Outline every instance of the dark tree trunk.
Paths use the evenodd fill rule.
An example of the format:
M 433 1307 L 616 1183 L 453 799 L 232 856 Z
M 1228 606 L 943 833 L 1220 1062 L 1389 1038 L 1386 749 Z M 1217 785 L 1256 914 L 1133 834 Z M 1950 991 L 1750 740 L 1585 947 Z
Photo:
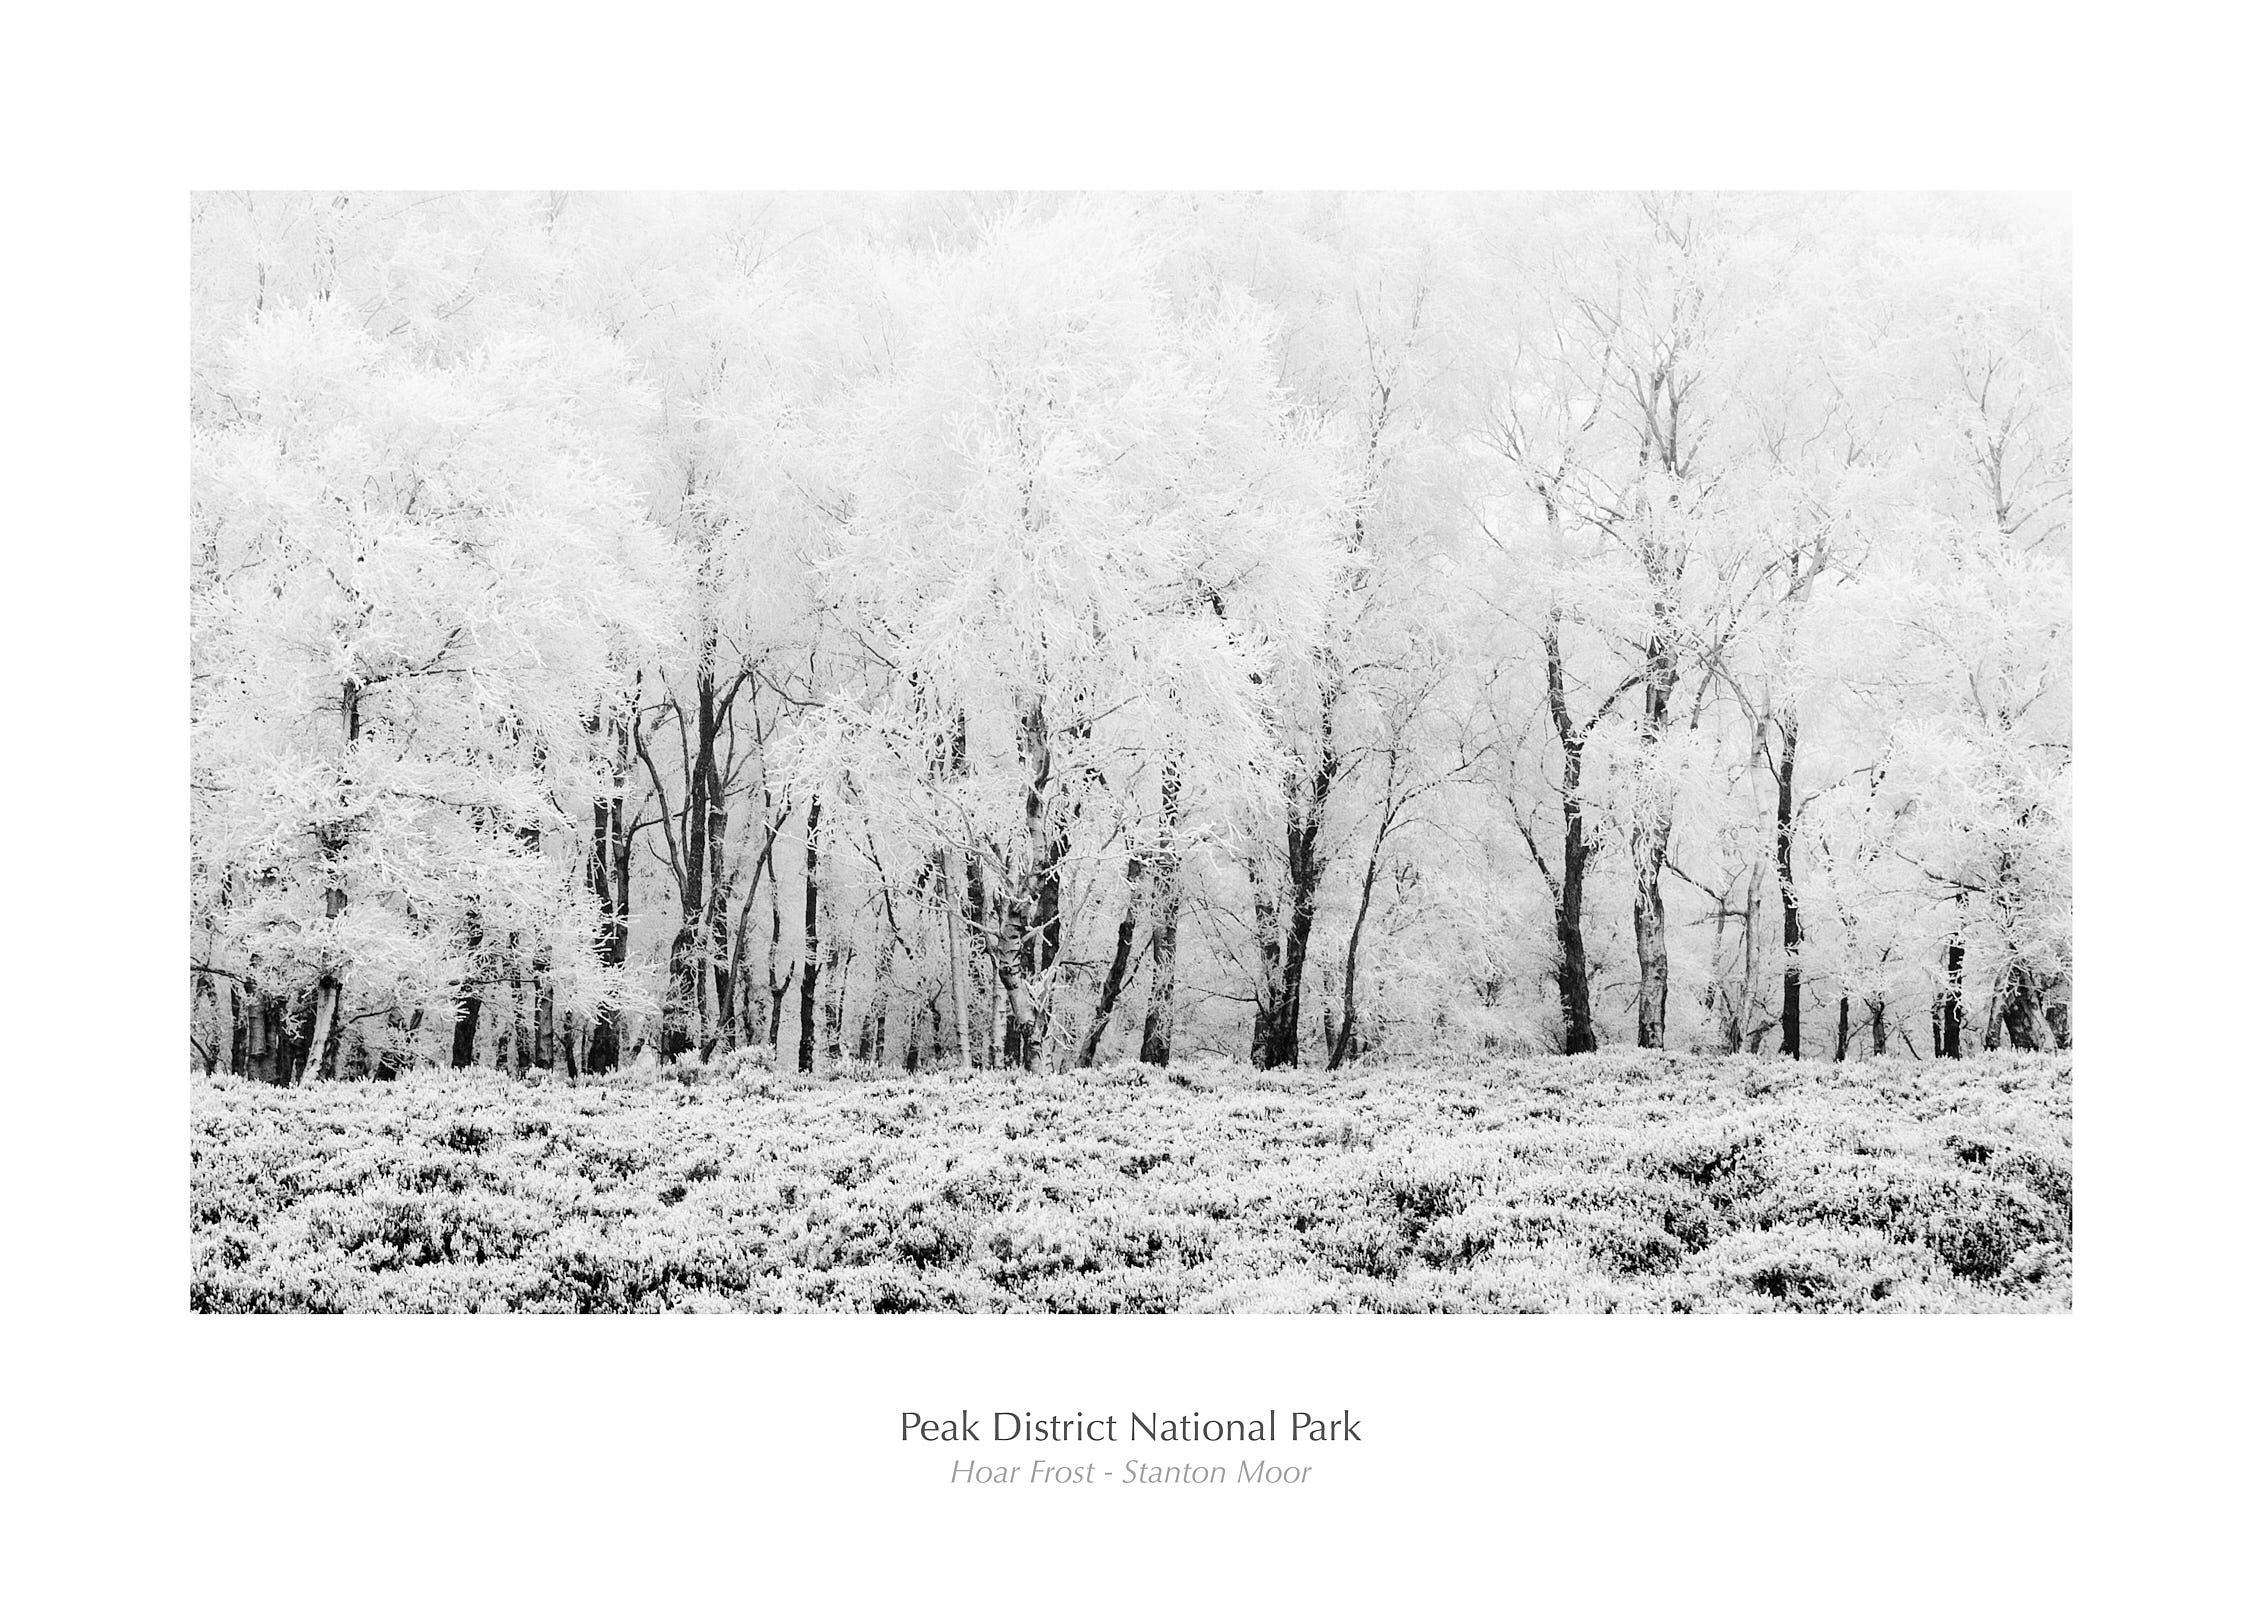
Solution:
M 480 1022 L 482 1003 L 479 985 L 484 932 L 478 911 L 474 907 L 466 915 L 467 967 L 464 981 L 458 991 L 451 1050 L 451 1067 L 462 1069 L 472 1066 Z
M 1960 939 L 1948 946 L 1946 964 L 1946 985 L 1940 997 L 1940 1040 L 1937 1053 L 1951 1059 L 1961 1058 L 1963 1018 L 1962 979 L 1965 950 Z
M 506 962 L 510 974 L 507 989 L 509 1011 L 507 1025 L 500 1032 L 508 1035 L 508 1070 L 515 1079 L 524 1079 L 531 1068 L 533 1056 L 531 1033 L 532 1006 L 530 1002 L 530 989 L 520 933 L 512 932 L 506 940 Z
M 713 670 L 714 637 L 711 633 L 703 644 L 695 688 L 690 771 L 684 805 L 678 929 L 670 945 L 668 986 L 663 1010 L 660 1049 L 663 1056 L 676 1056 L 703 1042 L 707 1033 L 708 988 L 711 963 L 709 896 L 726 822 L 716 750 L 722 725 Z
M 318 976 L 306 1061 L 292 1079 L 295 1084 L 302 1076 L 335 1077 L 343 1027 L 343 977 L 339 971 L 329 967 Z M 342 859 L 347 843 L 347 824 L 342 820 L 322 826 L 317 835 L 329 880 L 324 897 L 326 922 L 335 923 L 346 911 L 348 897 L 342 881 Z M 353 782 L 350 769 L 359 733 L 359 680 L 350 677 L 342 683 L 341 715 L 346 771 L 341 780 L 341 798 L 350 795 Z
M 719 1047 L 728 1048 L 735 1040 L 737 1026 L 729 956 L 731 946 L 729 908 L 736 877 L 725 872 L 728 814 L 723 792 L 724 772 L 720 763 L 713 770 L 710 781 L 709 853 L 707 923 L 701 942 L 701 992 L 699 1013 L 703 1020 L 703 1060 Z M 710 991 L 714 1009 L 712 1028 L 705 1027 Z
M 770 876 L 770 929 L 765 971 L 769 1005 L 767 1021 L 767 1040 L 773 1066 L 777 1063 L 777 1049 L 784 1011 L 784 999 L 792 986 L 794 967 L 789 959 L 781 969 L 779 959 L 784 949 L 782 929 L 782 889 L 777 871 L 773 870 Z
M 1063 826 L 1051 816 L 1053 751 L 1051 727 L 1042 703 L 1033 701 L 1024 708 L 1020 731 L 1022 758 L 1029 775 L 1024 794 L 1023 845 L 1029 864 L 1021 884 L 1004 898 L 1004 949 L 995 952 L 1007 1003 L 1005 1054 L 1010 1066 L 1033 1068 L 1040 1066 L 1051 1024 L 1051 973 L 1061 954 L 1063 932 L 1060 914 L 1061 865 L 1069 846 Z
M 1543 634 L 1548 710 L 1562 756 L 1561 806 L 1563 818 L 1561 870 L 1552 870 L 1530 832 L 1525 841 L 1552 894 L 1556 948 L 1554 965 L 1565 1054 L 1591 1053 L 1598 1048 L 1593 1022 L 1589 966 L 1584 946 L 1584 895 L 1586 870 L 1595 846 L 1586 839 L 1582 798 L 1584 751 L 1589 737 L 1626 685 L 1606 697 L 1583 725 L 1574 719 L 1569 700 L 1561 648 L 1562 609 L 1551 604 Z M 1546 517 L 1550 546 L 1559 562 L 1565 557 L 1559 497 L 1567 468 L 1532 480 Z
M 531 1073 L 548 1074 L 554 1067 L 554 995 L 549 972 L 549 955 L 540 933 L 525 939 L 514 933 L 510 940 L 513 952 L 516 1036 L 515 1040 L 516 1070 L 522 1078 Z M 542 836 L 538 826 L 525 826 L 518 831 L 520 850 L 535 859 L 542 855 Z M 530 944 L 532 952 L 522 954 Z
M 547 1077 L 557 1069 L 557 1037 L 555 995 L 546 955 L 538 954 L 535 961 L 533 982 L 534 999 L 532 1023 L 534 1071 Z
M 1026 973 L 1014 957 L 1010 956 L 1001 971 L 1005 1010 L 1002 1049 L 1005 1066 L 1012 1069 L 1035 1068 L 1043 1034 L 1037 1023 L 1037 1009 Z M 1007 924 L 1011 946 L 1019 950 L 1028 936 L 1019 932 L 1019 917 L 1008 907 Z
M 1332 1043 L 1327 1066 L 1330 1071 L 1336 1070 L 1354 1046 L 1359 1030 L 1356 996 L 1357 966 L 1364 926 L 1369 914 L 1382 851 L 1392 823 L 1391 796 L 1387 791 L 1384 817 L 1363 876 L 1360 899 L 1346 946 L 1341 1007 L 1341 1027 Z
M 1135 850 L 1126 864 L 1127 905 L 1119 925 L 1114 952 L 1097 997 L 1094 1013 L 1078 1052 L 1077 1065 L 1080 1070 L 1091 1067 L 1128 977 L 1134 957 L 1140 902 L 1140 886 L 1145 867 L 1144 857 Z
M 1873 996 L 1867 1001 L 1867 1005 L 1873 1058 L 1885 1055 L 1888 1045 L 1885 999 L 1881 996 Z
M 1331 1045 L 1328 1068 L 1332 1071 L 1339 1067 L 1346 1054 L 1357 1049 L 1361 1030 L 1356 1002 L 1357 965 L 1365 923 L 1368 919 L 1383 853 L 1395 826 L 1401 802 L 1396 780 L 1400 756 L 1395 743 L 1389 752 L 1381 814 L 1363 875 L 1359 902 L 1347 941 L 1341 1002 L 1341 1028 Z
M 1575 874 L 1567 874 L 1556 908 L 1557 957 L 1555 971 L 1564 1032 L 1563 1047 L 1565 1054 L 1593 1053 L 1599 1046 L 1593 1024 L 1583 926 L 1584 867 Z
M 590 884 L 601 916 L 598 952 L 601 965 L 616 974 L 625 968 L 627 955 L 631 856 L 624 815 L 626 773 L 631 756 L 629 730 L 625 717 L 615 723 L 611 793 L 600 794 L 593 803 L 593 840 L 590 862 Z M 618 1069 L 620 1049 L 618 1014 L 610 1003 L 598 1006 L 581 1066 L 591 1075 L 603 1075 Z
M 226 1004 L 210 974 L 191 972 L 191 1044 L 206 1076 L 215 1076 L 221 1057 L 227 1053 L 229 1046 Z
M 1849 1045 L 1851 1022 L 1851 1001 L 1843 992 L 1839 1002 L 1834 1062 L 1846 1061 Z
M 955 852 L 938 849 L 934 864 L 939 891 L 936 900 L 944 937 L 943 946 L 948 967 L 947 981 L 956 1036 L 956 1048 L 962 1071 L 971 1070 L 973 1057 L 970 1029 L 969 993 L 972 983 L 968 954 L 961 937 L 968 924 L 955 870 Z M 936 1053 L 939 1063 L 942 1057 L 940 996 L 931 1003 L 935 1009 Z
M 2036 986 L 2024 963 L 2015 963 L 2009 974 L 2002 1021 L 2014 1049 L 2033 1052 L 2040 1048 Z
M 1664 840 L 1654 835 L 1638 838 L 1635 849 L 1636 883 L 1634 924 L 1639 983 L 1637 1002 L 1637 1045 L 1641 1048 L 1663 1048 L 1669 972 L 1661 877 L 1666 850 Z
M 1801 948 L 1803 936 L 1794 879 L 1793 854 L 1794 817 L 1794 772 L 1799 730 L 1796 716 L 1787 714 L 1783 721 L 1784 738 L 1782 755 L 1777 770 L 1776 842 L 1776 869 L 1782 908 L 1782 936 L 1784 957 L 1781 1053 L 1796 1058 L 1801 1055 Z
M 850 967 L 853 963 L 854 948 L 844 951 L 843 943 L 836 943 L 826 954 L 826 980 L 824 988 L 822 1041 L 827 1060 L 837 1059 L 842 1055 L 843 1025 Z
M 799 1037 L 797 1051 L 797 1072 L 805 1074 L 814 1072 L 817 1030 L 816 990 L 818 979 L 819 941 L 818 833 L 821 813 L 820 800 L 813 795 L 807 815 L 805 840 L 804 931 L 804 955 L 799 996 Z
M 872 989 L 860 1027 L 857 1054 L 860 1060 L 877 1063 L 884 1062 L 888 1035 L 888 1016 L 894 983 L 894 966 L 896 939 L 892 908 L 885 886 L 883 892 L 884 926 L 879 930 L 878 945 Z
M 1635 881 L 1634 931 L 1638 969 L 1637 1047 L 1663 1049 L 1669 984 L 1668 944 L 1662 893 L 1663 870 L 1670 843 L 1671 807 L 1657 788 L 1656 760 L 1670 714 L 1670 698 L 1678 676 L 1670 639 L 1663 629 L 1664 601 L 1653 603 L 1657 623 L 1646 649 L 1640 741 L 1645 761 L 1640 781 L 1647 792 L 1637 796 L 1632 845 Z
M 714 895 L 706 944 L 706 975 L 711 982 L 714 1011 L 713 1027 L 707 1042 L 709 1048 L 731 1049 L 738 1042 L 740 1026 L 733 966 L 730 959 L 731 942 L 728 909 L 731 887 L 724 886 Z
M 283 1072 L 282 1081 L 295 1085 L 305 1077 L 312 1041 L 312 1027 L 319 1000 L 312 992 L 302 992 L 290 1002 L 281 1044 Z
M 1340 764 L 1333 738 L 1333 694 L 1322 694 L 1319 725 L 1319 757 L 1307 785 L 1292 790 L 1287 816 L 1286 843 L 1288 906 L 1281 960 L 1278 998 L 1272 1014 L 1274 1033 L 1270 1054 L 1272 1065 L 1291 1068 L 1299 1065 L 1304 978 L 1319 892 L 1327 863 L 1317 845 Z
M 1563 853 L 1560 871 L 1551 874 L 1534 841 L 1532 852 L 1551 888 L 1554 905 L 1556 946 L 1555 970 L 1565 1054 L 1591 1053 L 1598 1048 L 1593 1025 L 1588 965 L 1584 944 L 1584 893 L 1586 869 L 1593 848 L 1585 837 L 1582 791 L 1585 743 L 1594 723 L 1584 730 L 1573 720 L 1566 690 L 1560 643 L 1560 612 L 1552 609 L 1543 638 L 1549 711 L 1562 754 Z M 1556 526 L 1556 514 L 1552 498 L 1548 504 L 1551 530 Z
M 282 1005 L 277 999 L 256 994 L 249 996 L 247 1024 L 248 1072 L 254 1080 L 271 1084 L 280 1082 L 279 1049 L 282 1026 Z
M 1181 887 L 1178 835 L 1181 778 L 1175 761 L 1166 766 L 1162 781 L 1162 806 L 1157 859 L 1152 947 L 1154 964 L 1139 1054 L 1141 1062 L 1158 1067 L 1169 1065 L 1172 1047 Z
M 1282 954 L 1279 907 L 1271 888 L 1264 882 L 1265 863 L 1254 863 L 1251 868 L 1258 965 L 1254 986 L 1255 1002 L 1249 1058 L 1259 1070 L 1268 1070 L 1279 1063 L 1281 988 L 1281 964 Z
M 725 1009 L 733 1045 L 747 1043 L 771 1026 L 775 1008 L 774 996 L 768 1018 L 759 1011 L 757 991 L 750 967 L 749 930 L 756 901 L 761 893 L 766 875 L 770 880 L 774 923 L 777 905 L 775 847 L 787 813 L 773 808 L 772 794 L 766 786 L 762 795 L 763 840 L 738 914 L 727 966 L 719 980 L 731 993 Z M 775 978 L 775 931 L 765 978 Z
M 966 887 L 966 919 L 968 926 L 975 930 L 980 949 L 994 952 L 997 941 L 992 929 L 987 884 L 978 853 L 970 850 L 967 860 Z M 981 1036 L 982 1044 L 978 1054 L 985 1069 L 993 1065 L 991 1029 L 986 1028 Z M 995 983 L 999 967 L 997 960 L 980 961 L 969 957 L 969 971 L 977 973 L 986 965 Z M 991 1002 L 994 1007 L 998 991 L 993 989 Z M 975 995 L 979 999 L 980 987 L 976 984 Z
M 251 1076 L 250 1023 L 256 998 L 241 984 L 231 983 L 229 987 L 230 1009 L 230 1048 L 229 1069 L 232 1076 L 242 1078 Z

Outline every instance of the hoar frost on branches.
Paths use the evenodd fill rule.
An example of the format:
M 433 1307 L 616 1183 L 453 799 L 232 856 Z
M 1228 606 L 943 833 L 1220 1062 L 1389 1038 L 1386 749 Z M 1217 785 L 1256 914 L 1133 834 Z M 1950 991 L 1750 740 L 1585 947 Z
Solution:
M 192 231 L 192 991 L 199 1062 L 272 1080 L 445 1064 L 604 1073 L 651 1051 L 818 1065 L 1046 1067 L 1224 1049 L 1271 1069 L 1389 1050 L 1684 1048 L 1855 1056 L 2071 1041 L 2071 452 L 2066 239 L 2048 220 L 1955 196 L 198 195 Z

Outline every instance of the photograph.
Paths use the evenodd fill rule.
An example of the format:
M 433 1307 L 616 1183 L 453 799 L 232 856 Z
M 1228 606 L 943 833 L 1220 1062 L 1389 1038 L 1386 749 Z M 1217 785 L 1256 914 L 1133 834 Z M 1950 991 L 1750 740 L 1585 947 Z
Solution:
M 671 7 L 592 16 L 456 4 L 322 15 L 259 5 L 25 23 L 15 540 L 19 1068 L 11 1110 L 18 1513 L 0 1570 L 33 1595 L 637 1596 L 2111 1597 L 2242 1593 L 2256 1423 L 2239 1240 L 2259 1084 L 2244 1036 L 2250 929 L 2251 345 L 2237 38 L 2198 10 L 2115 31 L 2039 5 L 1670 11 Z
M 193 1313 L 2071 1313 L 2074 1308 L 2072 198 L 1983 190 L 1346 190 L 217 191 L 189 193 L 189 1310 Z M 955 1416 L 958 1395 L 892 1401 L 886 1415 Z

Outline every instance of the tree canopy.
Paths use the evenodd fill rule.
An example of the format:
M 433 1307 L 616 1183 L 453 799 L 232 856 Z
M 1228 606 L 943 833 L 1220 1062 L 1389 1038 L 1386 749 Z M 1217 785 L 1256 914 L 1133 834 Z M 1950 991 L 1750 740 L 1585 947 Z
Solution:
M 1375 1049 L 1584 1051 L 1608 1044 L 1848 1055 L 2071 1040 L 2071 373 L 2068 240 L 2039 217 L 1969 197 L 1794 195 L 603 195 L 204 194 L 192 217 L 192 978 L 198 1065 L 280 1081 L 443 1066 L 604 1073 L 640 1047 L 888 1065 L 1063 1066 L 1111 1051 L 1224 1050 L 1283 1068 Z

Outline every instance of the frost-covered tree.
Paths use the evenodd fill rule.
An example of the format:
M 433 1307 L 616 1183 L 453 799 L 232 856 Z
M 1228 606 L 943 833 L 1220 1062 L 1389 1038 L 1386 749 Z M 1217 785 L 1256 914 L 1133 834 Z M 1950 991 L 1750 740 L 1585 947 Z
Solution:
M 195 197 L 192 231 L 193 989 L 200 1060 L 270 1078 L 445 1062 L 604 1072 L 638 1053 L 752 1049 L 819 1063 L 1061 1065 L 1219 1049 L 1279 1068 L 1382 1050 L 1650 1046 L 1811 1054 L 2062 1046 L 2072 1035 L 2067 247 L 2046 221 L 1971 198 L 1774 195 L 719 196 L 219 194 Z
M 841 520 L 820 581 L 852 655 L 822 707 L 796 726 L 790 762 L 795 785 L 835 819 L 836 837 L 885 837 L 897 882 L 923 877 L 981 955 L 1009 1063 L 1032 1065 L 1054 1046 L 1058 999 L 1087 963 L 1084 928 L 1122 903 L 1116 957 L 1092 993 L 1086 1031 L 1094 1038 L 1123 994 L 1144 887 L 1163 853 L 1185 853 L 1201 823 L 1232 830 L 1279 762 L 1267 718 L 1273 664 L 1314 626 L 1331 575 L 1335 486 L 1325 450 L 1273 381 L 1264 315 L 1238 294 L 1175 306 L 1157 284 L 1159 250 L 1122 208 L 1093 205 L 999 219 L 973 244 L 893 262 L 873 315 L 885 362 L 843 420 L 834 480 Z
M 232 975 L 266 1012 L 258 1048 L 273 1059 L 279 1018 L 305 1042 L 297 1071 L 334 1072 L 341 1044 L 412 1049 L 423 1018 L 474 1005 L 493 983 L 533 983 L 532 1006 L 592 1002 L 600 991 L 575 853 L 546 848 L 590 783 L 586 709 L 605 697 L 619 643 L 641 637 L 667 583 L 667 564 L 632 487 L 607 462 L 620 445 L 603 434 L 635 410 L 636 389 L 613 346 L 563 329 L 540 339 L 509 332 L 443 357 L 376 338 L 338 297 L 260 309 L 218 364 L 195 436 L 193 698 L 198 904 L 212 969 Z

